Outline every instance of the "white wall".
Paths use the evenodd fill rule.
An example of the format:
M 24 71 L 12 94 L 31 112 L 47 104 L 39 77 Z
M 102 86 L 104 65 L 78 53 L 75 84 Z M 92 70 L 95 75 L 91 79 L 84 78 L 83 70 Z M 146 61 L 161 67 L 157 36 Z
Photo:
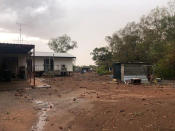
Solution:
M 67 71 L 73 71 L 73 61 L 74 63 L 73 58 L 54 58 L 54 69 L 55 71 L 60 70 L 61 70 L 61 65 L 65 65 L 67 69 Z M 48 57 L 36 57 L 35 60 L 35 70 L 38 71 L 44 71 L 44 59 Z
M 61 70 L 61 65 L 65 65 L 67 69 L 67 71 L 73 71 L 73 59 L 71 58 L 54 58 L 54 66 L 55 70 Z
M 36 57 L 35 60 L 35 71 L 44 71 L 44 57 Z
M 121 64 L 121 80 L 124 81 L 124 64 Z
M 27 67 L 26 58 L 26 56 L 24 55 L 19 55 L 18 58 L 18 67 L 23 66 Z

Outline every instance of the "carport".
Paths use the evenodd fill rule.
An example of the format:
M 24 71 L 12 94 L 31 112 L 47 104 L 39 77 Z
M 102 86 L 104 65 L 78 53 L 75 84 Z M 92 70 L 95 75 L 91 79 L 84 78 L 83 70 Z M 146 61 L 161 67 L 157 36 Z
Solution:
M 30 82 L 33 75 L 34 81 L 34 83 L 33 83 L 35 86 L 35 78 L 33 65 L 35 64 L 35 47 L 34 45 L 22 44 L 1 43 L 0 44 L 0 81 L 4 81 L 21 80 L 25 80 L 30 78 Z M 32 64 L 32 58 L 34 62 Z

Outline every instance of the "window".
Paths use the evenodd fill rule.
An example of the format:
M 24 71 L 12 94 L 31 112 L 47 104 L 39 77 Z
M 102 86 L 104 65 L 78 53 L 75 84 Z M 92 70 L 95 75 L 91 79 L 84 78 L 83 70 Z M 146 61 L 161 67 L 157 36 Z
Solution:
M 54 63 L 53 58 L 47 58 L 45 59 L 44 60 L 44 71 L 47 71 L 45 72 L 50 71 L 54 71 Z

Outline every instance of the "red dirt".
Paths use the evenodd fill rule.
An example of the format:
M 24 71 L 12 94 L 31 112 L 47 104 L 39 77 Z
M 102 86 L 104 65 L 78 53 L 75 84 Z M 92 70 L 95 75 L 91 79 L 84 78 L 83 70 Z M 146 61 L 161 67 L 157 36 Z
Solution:
M 112 81 L 109 76 L 99 76 L 94 73 L 90 73 L 80 74 L 76 73 L 71 77 L 65 77 L 37 79 L 38 83 L 42 84 L 41 80 L 52 85 L 52 88 L 48 89 L 43 89 L 39 88 L 33 89 L 27 89 L 23 92 L 21 92 L 22 96 L 15 96 L 16 91 L 12 91 L 0 92 L 0 131 L 30 131 L 33 125 L 36 125 L 39 117 L 37 113 L 42 111 L 40 110 L 34 101 L 39 100 L 45 102 L 53 103 L 53 107 L 47 112 L 46 126 L 45 124 L 43 128 L 44 131 L 137 131 L 135 130 L 144 131 L 175 131 L 175 90 L 172 86 L 146 85 L 125 85 L 120 83 L 118 84 Z

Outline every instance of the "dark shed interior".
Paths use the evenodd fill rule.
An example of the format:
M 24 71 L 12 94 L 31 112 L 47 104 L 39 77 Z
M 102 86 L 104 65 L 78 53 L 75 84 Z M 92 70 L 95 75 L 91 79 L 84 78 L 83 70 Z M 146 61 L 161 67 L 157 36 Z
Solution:
M 19 77 L 24 78 L 26 74 L 26 67 L 25 65 L 26 61 L 25 56 L 30 56 L 30 54 L 29 54 L 32 49 L 34 49 L 34 45 L 18 44 L 0 43 L 0 81 L 10 81 L 12 77 L 13 78 Z M 20 64 L 20 62 L 21 61 L 24 63 Z

